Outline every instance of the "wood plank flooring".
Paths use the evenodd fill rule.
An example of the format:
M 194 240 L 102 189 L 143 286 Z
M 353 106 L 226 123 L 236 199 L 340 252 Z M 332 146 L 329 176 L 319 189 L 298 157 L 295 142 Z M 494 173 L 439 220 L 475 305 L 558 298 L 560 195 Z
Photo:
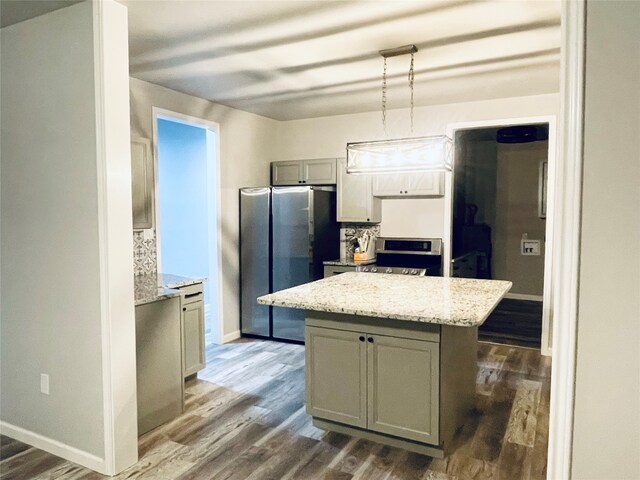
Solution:
M 441 460 L 374 443 L 316 429 L 304 410 L 304 346 L 253 340 L 241 340 L 224 346 L 212 346 L 208 351 L 208 363 L 197 379 L 189 381 L 186 387 L 186 411 L 181 417 L 139 438 L 139 462 L 113 479 L 161 479 L 272 480 L 318 479 L 415 480 L 464 479 L 532 480 L 545 478 L 549 416 L 550 360 L 533 350 L 479 343 L 476 405 L 454 441 L 455 452 Z M 23 479 L 90 480 L 108 478 L 2 435 L 0 439 L 0 476 L 2 480 Z
M 542 302 L 510 299 L 503 299 L 479 329 L 479 336 L 480 340 L 496 343 L 534 348 L 539 349 L 541 345 L 542 325 Z

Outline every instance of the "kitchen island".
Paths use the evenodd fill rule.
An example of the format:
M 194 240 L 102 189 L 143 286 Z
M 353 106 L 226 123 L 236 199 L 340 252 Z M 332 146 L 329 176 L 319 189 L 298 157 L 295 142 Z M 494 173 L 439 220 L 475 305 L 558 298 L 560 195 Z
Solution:
M 477 330 L 511 287 L 511 282 L 437 277 L 423 277 L 362 273 L 345 273 L 257 298 L 260 304 L 305 309 L 306 408 L 315 426 L 442 458 L 474 402 L 476 369 Z

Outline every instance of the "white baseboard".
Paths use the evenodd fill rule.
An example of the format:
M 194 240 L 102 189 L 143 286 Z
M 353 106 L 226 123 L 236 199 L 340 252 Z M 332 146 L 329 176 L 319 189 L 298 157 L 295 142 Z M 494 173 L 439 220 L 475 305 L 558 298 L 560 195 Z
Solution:
M 504 298 L 508 299 L 521 300 L 534 301 L 539 302 L 543 302 L 543 296 L 539 295 L 518 294 L 516 293 L 507 293 Z
M 4 421 L 0 421 L 0 433 L 14 439 L 68 460 L 100 473 L 106 474 L 105 463 L 104 459 L 89 453 L 42 435 L 11 424 Z
M 235 331 L 224 335 L 222 339 L 222 344 L 228 343 L 237 339 L 240 338 L 241 334 L 240 333 L 240 329 Z

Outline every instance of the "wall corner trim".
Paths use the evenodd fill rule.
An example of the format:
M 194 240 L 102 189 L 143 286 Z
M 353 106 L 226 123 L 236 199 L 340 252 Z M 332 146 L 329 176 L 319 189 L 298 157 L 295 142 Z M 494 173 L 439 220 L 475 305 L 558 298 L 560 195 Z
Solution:
M 585 0 L 562 0 L 561 111 L 561 137 L 560 159 L 553 187 L 557 199 L 554 226 L 554 246 L 553 258 L 558 270 L 558 281 L 553 284 L 553 358 L 551 384 L 550 418 L 547 479 L 571 479 L 577 341 L 580 241 L 583 155 L 584 96 L 586 7 Z
M 0 433 L 14 439 L 50 453 L 87 467 L 88 468 L 100 472 L 105 471 L 105 463 L 104 459 L 84 451 L 50 438 L 0 420 Z
M 241 336 L 239 329 L 235 331 L 231 332 L 224 335 L 222 339 L 222 344 L 225 344 L 233 341 L 239 339 Z

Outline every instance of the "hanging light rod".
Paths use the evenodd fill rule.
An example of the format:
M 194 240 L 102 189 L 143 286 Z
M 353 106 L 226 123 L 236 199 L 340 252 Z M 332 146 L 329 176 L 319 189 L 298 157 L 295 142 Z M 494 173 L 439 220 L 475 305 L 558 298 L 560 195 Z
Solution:
M 418 48 L 413 44 L 403 46 L 389 49 L 380 50 L 379 53 L 382 57 L 386 58 L 415 53 L 418 51 Z

